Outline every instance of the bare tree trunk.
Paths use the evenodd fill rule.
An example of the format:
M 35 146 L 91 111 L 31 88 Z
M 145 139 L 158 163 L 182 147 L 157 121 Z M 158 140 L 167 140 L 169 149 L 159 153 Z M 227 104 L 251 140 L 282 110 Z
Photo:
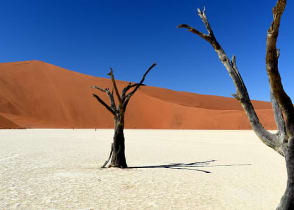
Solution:
M 287 151 L 283 152 L 285 153 L 285 159 L 286 163 L 287 173 L 288 176 L 286 189 L 284 194 L 281 199 L 279 206 L 278 205 L 277 210 L 290 210 L 294 209 L 294 144 L 293 139 L 290 139 Z
M 120 118 L 115 118 L 115 130 L 113 140 L 112 148 L 112 153 L 111 162 L 109 166 L 110 167 L 127 168 L 127 165 L 125 155 L 125 147 L 124 128 L 124 120 Z
M 280 106 L 285 117 L 286 133 L 288 137 L 288 146 L 286 143 L 283 148 L 285 157 L 288 178 L 287 183 L 286 189 L 284 194 L 277 209 L 280 210 L 290 210 L 294 209 L 294 141 L 294 109 L 293 104 L 290 98 L 285 91 L 283 87 L 279 71 L 278 64 L 279 57 L 280 53 L 276 46 L 278 38 L 281 18 L 286 6 L 286 0 L 278 0 L 277 4 L 273 9 L 273 21 L 267 33 L 266 62 L 266 68 L 268 75 L 273 96 L 277 99 L 277 102 Z

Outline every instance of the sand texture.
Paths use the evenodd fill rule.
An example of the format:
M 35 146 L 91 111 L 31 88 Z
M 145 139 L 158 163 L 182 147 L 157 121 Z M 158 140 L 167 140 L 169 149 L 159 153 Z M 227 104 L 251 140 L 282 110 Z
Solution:
M 108 103 L 108 97 L 103 93 L 90 88 L 90 86 L 97 85 L 103 88 L 112 88 L 111 81 L 108 79 L 90 76 L 71 71 L 46 63 L 39 61 L 24 61 L 26 62 L 4 63 L 0 63 L 0 128 L 113 128 L 113 116 L 101 105 L 92 97 L 92 93 L 96 93 Z M 171 129 L 251 129 L 248 121 L 238 101 L 232 98 L 196 94 L 184 92 L 179 92 L 161 88 L 145 86 L 140 88 L 132 98 L 129 104 L 126 114 L 126 128 Z M 270 102 L 254 101 L 253 103 L 264 126 L 268 129 L 276 129 Z M 127 84 L 126 82 L 118 81 L 118 86 L 120 90 Z M 150 72 L 147 79 L 152 79 L 152 72 Z M 160 71 L 159 67 L 155 67 L 154 71 Z M 145 69 L 138 73 L 139 78 Z M 108 70 L 105 68 L 105 76 L 107 76 Z
M 283 158 L 259 141 L 252 131 L 225 131 L 159 130 L 126 130 L 126 157 L 130 169 L 101 169 L 97 167 L 103 164 L 109 153 L 113 130 L 30 130 L 0 130 L 0 209 L 96 209 L 100 210 L 113 209 L 153 209 L 182 209 L 215 210 L 221 209 L 230 210 L 267 210 L 274 209 L 278 204 L 286 185 L 286 171 Z

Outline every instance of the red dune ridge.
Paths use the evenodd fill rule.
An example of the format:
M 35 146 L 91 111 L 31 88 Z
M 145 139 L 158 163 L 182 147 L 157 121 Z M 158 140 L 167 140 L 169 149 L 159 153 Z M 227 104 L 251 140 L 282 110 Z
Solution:
M 91 88 L 92 84 L 104 88 L 111 88 L 112 84 L 109 79 L 90 76 L 72 71 L 50 64 L 40 61 L 26 61 L 24 62 L 4 63 L 0 64 L 0 128 L 113 128 L 113 116 L 100 104 L 95 99 L 91 94 L 95 92 L 108 103 L 108 99 L 106 95 Z M 142 86 L 132 98 L 128 106 L 126 114 L 126 128 L 156 129 L 251 129 L 249 122 L 238 101 L 232 98 L 174 91 L 156 87 Z M 256 101 L 252 101 L 259 117 L 265 128 L 270 129 L 276 129 L 274 121 L 272 108 L 270 102 Z M 120 92 L 127 82 L 117 81 Z

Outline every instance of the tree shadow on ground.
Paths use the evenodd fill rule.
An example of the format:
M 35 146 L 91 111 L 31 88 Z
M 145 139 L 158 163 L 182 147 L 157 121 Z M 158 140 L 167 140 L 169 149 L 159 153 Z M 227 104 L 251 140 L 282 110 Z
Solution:
M 206 173 L 211 173 L 210 171 L 198 169 L 196 168 L 205 167 L 220 167 L 239 166 L 247 166 L 252 164 L 229 164 L 217 165 L 213 164 L 213 165 L 210 164 L 216 162 L 216 160 L 209 160 L 207 161 L 200 162 L 184 163 L 174 163 L 162 165 L 155 165 L 145 166 L 141 166 L 127 167 L 130 169 L 150 168 L 161 168 L 176 169 L 187 170 L 191 170 L 198 171 Z

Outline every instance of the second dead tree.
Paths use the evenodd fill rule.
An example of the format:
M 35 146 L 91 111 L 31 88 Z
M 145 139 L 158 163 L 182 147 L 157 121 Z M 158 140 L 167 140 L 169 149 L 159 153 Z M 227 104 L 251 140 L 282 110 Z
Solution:
M 123 89 L 121 95 L 118 90 L 112 69 L 110 67 L 110 73 L 108 74 L 111 78 L 113 86 L 112 92 L 107 88 L 104 89 L 97 86 L 91 86 L 94 88 L 107 94 L 110 101 L 110 105 L 104 102 L 97 94 L 93 94 L 97 101 L 105 107 L 114 117 L 114 133 L 113 142 L 111 146 L 111 151 L 108 159 L 101 168 L 105 168 L 110 160 L 111 160 L 109 167 L 127 168 L 127 165 L 125 155 L 125 145 L 124 130 L 125 114 L 127 106 L 131 98 L 139 88 L 139 87 L 143 85 L 145 78 L 152 68 L 156 66 L 156 63 L 153 63 L 147 70 L 139 83 L 130 83 Z M 117 106 L 114 97 L 114 91 L 117 98 L 118 105 Z

